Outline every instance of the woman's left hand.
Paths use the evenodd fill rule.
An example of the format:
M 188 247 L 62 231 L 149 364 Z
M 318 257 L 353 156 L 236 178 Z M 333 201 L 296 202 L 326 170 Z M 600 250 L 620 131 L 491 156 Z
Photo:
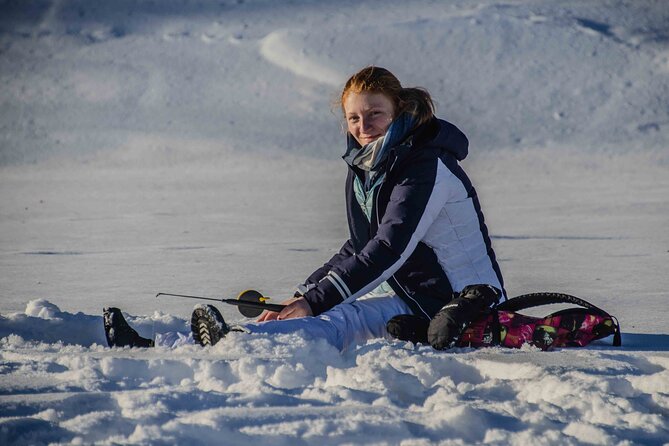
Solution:
M 312 310 L 309 304 L 304 297 L 295 297 L 282 302 L 285 306 L 281 312 L 264 311 L 257 320 L 257 322 L 262 322 L 272 320 L 280 320 L 313 316 Z

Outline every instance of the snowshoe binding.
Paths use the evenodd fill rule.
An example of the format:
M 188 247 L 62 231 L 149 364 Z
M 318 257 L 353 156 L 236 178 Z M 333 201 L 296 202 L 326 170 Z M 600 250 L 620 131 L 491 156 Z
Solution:
M 104 327 L 107 343 L 109 347 L 154 347 L 154 341 L 140 336 L 127 322 L 118 308 L 113 307 L 103 308 L 103 319 Z
M 203 346 L 214 345 L 227 334 L 230 330 L 218 309 L 212 305 L 204 305 L 200 304 L 195 306 L 191 319 L 191 327 L 193 338 L 196 342 Z

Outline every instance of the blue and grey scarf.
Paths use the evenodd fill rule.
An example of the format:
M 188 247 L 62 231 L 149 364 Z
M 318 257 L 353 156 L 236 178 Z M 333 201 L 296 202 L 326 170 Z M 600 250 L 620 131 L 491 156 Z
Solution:
M 372 198 L 374 194 L 374 189 L 382 183 L 387 173 L 381 167 L 388 156 L 389 150 L 403 141 L 414 127 L 415 118 L 407 113 L 401 115 L 392 122 L 385 135 L 373 142 L 361 147 L 349 133 L 348 149 L 343 158 L 350 165 L 360 168 L 364 173 L 364 182 L 356 175 L 354 182 L 354 191 L 357 200 L 367 218 L 371 221 Z

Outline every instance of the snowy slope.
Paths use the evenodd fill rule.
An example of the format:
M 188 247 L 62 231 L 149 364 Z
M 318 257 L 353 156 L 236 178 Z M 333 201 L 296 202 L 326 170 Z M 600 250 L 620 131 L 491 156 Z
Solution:
M 669 9 L 664 1 L 300 1 L 46 1 L 0 2 L 0 444 L 172 444 L 179 443 L 272 444 L 664 444 L 669 442 L 669 331 L 664 320 L 669 286 Z M 191 347 L 138 351 L 105 348 L 99 312 L 104 305 L 120 306 L 144 335 L 185 329 L 193 302 L 153 297 L 159 290 L 230 298 L 249 286 L 281 300 L 345 240 L 341 122 L 334 101 L 346 76 L 368 63 L 386 66 L 408 85 L 426 86 L 436 98 L 439 114 L 457 124 L 471 139 L 471 156 L 463 164 L 477 186 L 510 295 L 551 289 L 581 296 L 617 315 L 623 328 L 623 348 L 612 348 L 608 339 L 586 349 L 549 352 L 492 349 L 437 351 L 379 340 L 341 355 L 328 346 L 299 338 L 232 335 L 210 350 Z M 228 321 L 241 319 L 234 308 L 220 308 Z
M 546 2 L 342 1 L 266 1 L 220 2 L 165 0 L 157 4 L 151 1 L 97 2 L 71 1 L 3 2 L 2 27 L 2 162 L 30 161 L 57 154 L 89 154 L 147 138 L 211 140 L 245 150 L 287 150 L 336 158 L 341 140 L 336 119 L 326 112 L 340 85 L 351 72 L 371 63 L 391 68 L 408 85 L 425 85 L 434 95 L 442 114 L 461 124 L 479 148 L 554 146 L 627 149 L 666 149 L 669 114 L 666 105 L 669 58 L 666 46 L 669 13 L 663 2 Z

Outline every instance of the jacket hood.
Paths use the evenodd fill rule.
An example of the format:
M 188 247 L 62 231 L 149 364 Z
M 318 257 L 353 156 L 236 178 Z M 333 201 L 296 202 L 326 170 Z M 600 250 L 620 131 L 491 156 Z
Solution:
M 453 155 L 459 161 L 464 160 L 468 154 L 468 140 L 464 133 L 451 123 L 441 119 L 433 118 L 433 119 L 414 130 L 411 145 L 415 147 L 427 146 L 439 148 Z M 347 132 L 347 151 L 343 158 L 351 165 L 351 158 L 355 151 L 360 150 L 361 146 L 349 132 Z
M 456 126 L 444 120 L 436 118 L 424 125 L 427 126 L 422 132 L 420 128 L 414 139 L 414 145 L 423 145 L 433 147 L 438 147 L 450 153 L 459 161 L 465 159 L 468 154 L 468 138 Z

